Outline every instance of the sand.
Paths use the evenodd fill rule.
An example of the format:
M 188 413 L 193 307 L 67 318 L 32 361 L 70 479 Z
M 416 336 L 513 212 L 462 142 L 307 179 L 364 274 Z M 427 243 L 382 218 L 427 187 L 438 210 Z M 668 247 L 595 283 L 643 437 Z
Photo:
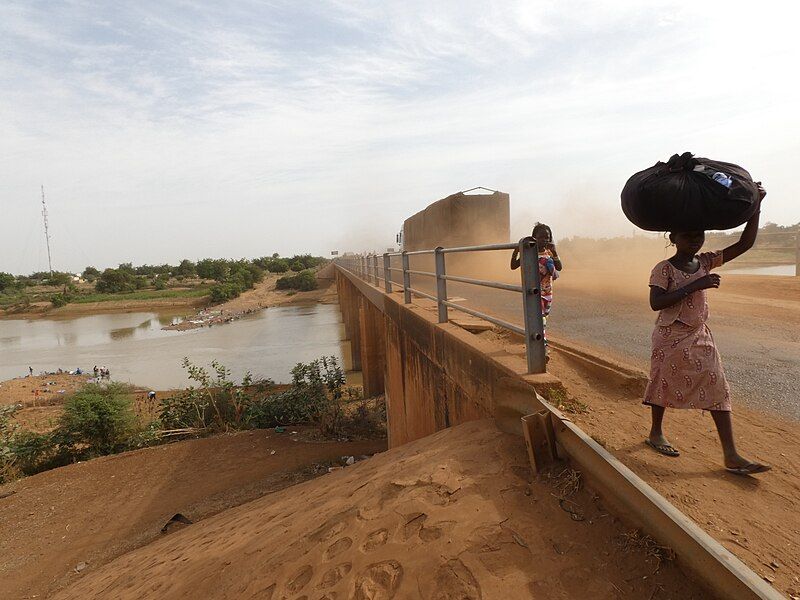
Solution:
M 510 598 L 567 599 L 707 598 L 670 563 L 659 564 L 643 552 L 624 548 L 624 534 L 630 531 L 614 519 L 585 489 L 570 497 L 570 508 L 584 520 L 576 521 L 558 505 L 553 484 L 547 480 L 533 480 L 522 440 L 499 432 L 491 421 L 479 421 L 446 430 L 327 475 L 218 514 L 126 554 L 101 567 L 90 566 L 73 576 L 74 584 L 53 597 L 61 599 L 111 598 L 120 599 L 315 599 L 506 599 Z
M 260 430 L 186 441 L 105 457 L 45 472 L 0 487 L 0 599 L 11 600 L 43 596 L 80 578 L 73 570 L 79 563 L 87 563 L 87 574 L 128 551 L 163 537 L 160 530 L 174 514 L 181 513 L 196 522 L 223 510 L 326 472 L 330 461 L 339 462 L 342 456 L 371 454 L 385 449 L 385 440 L 350 442 L 317 442 L 310 439 L 311 430 L 299 426 L 283 434 Z M 115 596 L 89 595 L 82 598 Z
M 64 398 L 85 384 L 89 379 L 93 378 L 93 373 L 78 375 L 71 375 L 67 373 L 55 374 L 26 376 L 0 382 L 0 404 L 20 404 L 24 407 L 45 406 L 62 403 Z

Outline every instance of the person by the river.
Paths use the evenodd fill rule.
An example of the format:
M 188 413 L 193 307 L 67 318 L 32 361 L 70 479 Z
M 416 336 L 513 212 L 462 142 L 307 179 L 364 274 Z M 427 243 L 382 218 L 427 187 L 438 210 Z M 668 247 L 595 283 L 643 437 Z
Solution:
M 711 412 L 722 445 L 725 468 L 736 475 L 749 475 L 770 470 L 770 466 L 749 460 L 738 453 L 734 440 L 731 415 L 730 389 L 707 321 L 709 313 L 706 290 L 719 288 L 720 275 L 710 272 L 752 248 L 758 232 L 760 208 L 747 223 L 739 241 L 720 251 L 699 253 L 705 242 L 705 231 L 678 231 L 669 233 L 669 239 L 676 249 L 675 255 L 657 264 L 652 270 L 649 283 L 651 309 L 659 312 L 652 338 L 651 369 L 643 403 L 651 407 L 651 431 L 645 442 L 656 451 L 667 456 L 676 457 L 680 454 L 664 436 L 662 426 L 666 408 L 707 410 Z M 762 201 L 767 193 L 759 186 Z

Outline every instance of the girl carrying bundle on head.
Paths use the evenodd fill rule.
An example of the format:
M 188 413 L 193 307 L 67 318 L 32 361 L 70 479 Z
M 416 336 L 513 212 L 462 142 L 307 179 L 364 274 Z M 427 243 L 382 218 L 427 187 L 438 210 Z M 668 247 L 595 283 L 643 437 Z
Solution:
M 705 289 L 718 289 L 721 277 L 711 271 L 741 255 L 752 247 L 757 236 L 760 208 L 748 222 L 739 241 L 721 251 L 699 253 L 705 241 L 705 231 L 690 231 L 670 232 L 669 239 L 676 248 L 676 255 L 655 265 L 650 277 L 650 307 L 659 312 L 652 338 L 651 371 L 643 402 L 651 406 L 652 422 L 647 444 L 661 454 L 677 458 L 680 454 L 666 439 L 661 429 L 665 408 L 707 410 L 711 412 L 723 449 L 726 470 L 738 475 L 749 475 L 767 471 L 771 467 L 743 458 L 736 450 L 732 429 L 730 391 L 712 335 L 706 323 L 709 313 Z M 761 201 L 767 194 L 759 184 Z
M 536 241 L 538 252 L 541 296 L 541 307 L 544 327 L 546 331 L 547 318 L 550 313 L 553 298 L 552 285 L 553 280 L 557 279 L 563 267 L 555 246 L 551 229 L 547 224 L 537 222 L 532 231 L 531 236 Z M 515 270 L 520 266 L 519 249 L 514 249 L 511 259 L 511 269 Z M 547 344 L 546 333 L 545 334 L 544 342 Z

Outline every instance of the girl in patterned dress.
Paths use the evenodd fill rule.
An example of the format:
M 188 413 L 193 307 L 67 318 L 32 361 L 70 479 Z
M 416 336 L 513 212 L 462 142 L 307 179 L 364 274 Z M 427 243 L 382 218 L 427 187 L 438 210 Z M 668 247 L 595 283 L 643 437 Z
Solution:
M 557 279 L 563 266 L 556 249 L 550 227 L 543 223 L 536 223 L 531 235 L 537 243 L 540 281 L 540 290 L 541 308 L 543 319 L 545 345 L 547 345 L 546 330 L 547 318 L 550 313 L 553 298 L 552 289 L 552 282 Z M 514 249 L 511 260 L 511 269 L 515 270 L 520 266 L 519 249 Z
M 662 425 L 665 408 L 693 408 L 711 411 L 723 449 L 725 468 L 735 474 L 748 475 L 769 470 L 769 466 L 748 460 L 737 452 L 732 431 L 730 391 L 712 335 L 706 323 L 709 313 L 705 289 L 718 289 L 721 276 L 710 271 L 741 255 L 752 247 L 757 236 L 760 208 L 748 222 L 739 241 L 721 251 L 698 254 L 705 241 L 704 231 L 670 232 L 669 239 L 677 248 L 674 256 L 657 264 L 651 272 L 650 283 L 650 307 L 659 313 L 653 334 L 650 376 L 643 403 L 652 407 L 652 427 L 646 443 L 657 451 L 668 456 L 679 456 L 679 452 L 663 436 Z M 766 193 L 759 185 L 762 200 Z

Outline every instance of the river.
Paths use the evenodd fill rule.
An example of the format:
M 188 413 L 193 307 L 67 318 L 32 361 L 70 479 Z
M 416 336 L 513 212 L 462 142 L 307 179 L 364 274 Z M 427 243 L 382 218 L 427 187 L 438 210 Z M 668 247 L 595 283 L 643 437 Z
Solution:
M 184 355 L 196 364 L 208 365 L 214 358 L 232 370 L 234 379 L 239 380 L 247 369 L 257 376 L 269 377 L 278 382 L 290 382 L 290 370 L 297 362 L 307 362 L 324 355 L 334 355 L 345 368 L 349 368 L 349 343 L 343 341 L 345 336 L 338 305 L 315 304 L 269 308 L 231 323 L 186 331 L 164 331 L 161 327 L 172 322 L 173 314 L 148 312 L 103 314 L 69 319 L 0 320 L 0 381 L 26 374 L 30 365 L 34 372 L 81 369 L 90 372 L 94 366 L 106 366 L 114 379 L 157 389 L 184 387 L 189 383 L 181 366 Z

